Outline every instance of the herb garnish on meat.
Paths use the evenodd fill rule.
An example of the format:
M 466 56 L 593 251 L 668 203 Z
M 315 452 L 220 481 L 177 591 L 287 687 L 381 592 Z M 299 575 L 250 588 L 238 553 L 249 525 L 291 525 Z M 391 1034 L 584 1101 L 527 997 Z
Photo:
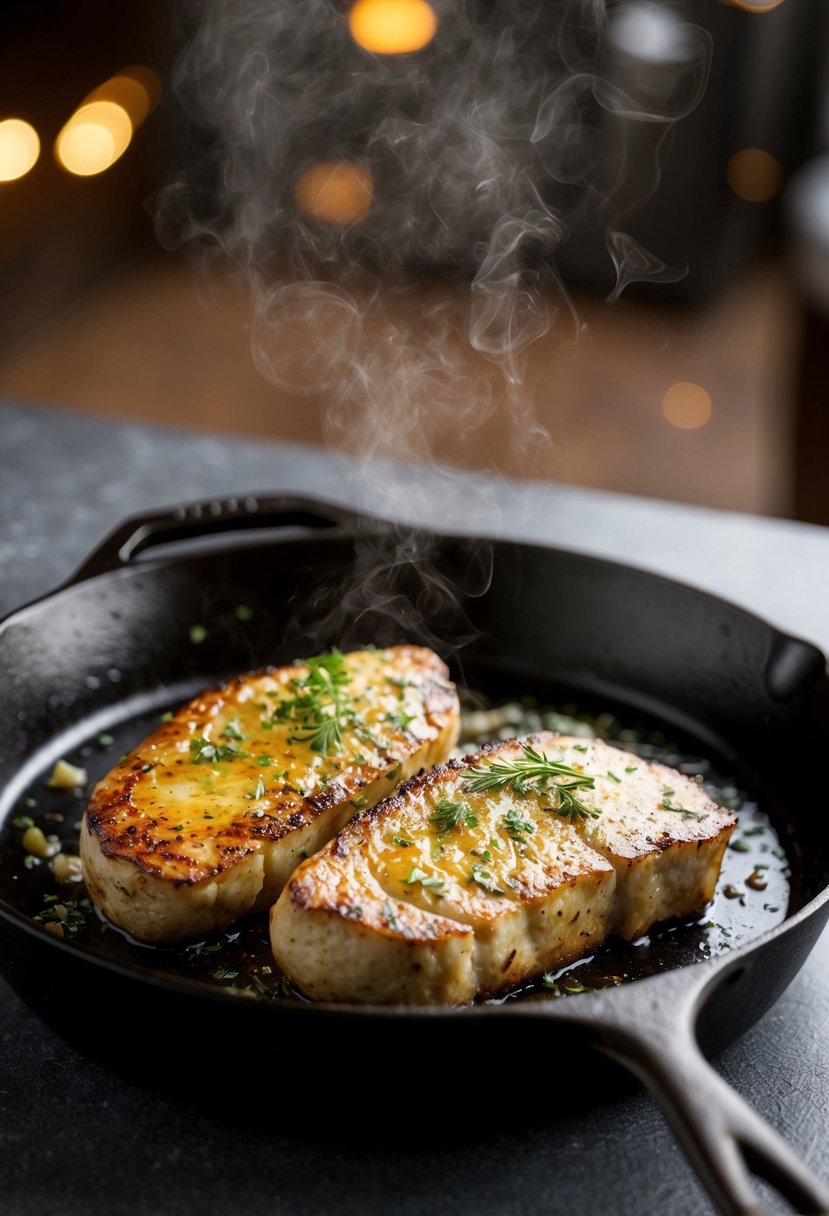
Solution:
M 462 775 L 471 792 L 477 793 L 510 788 L 522 797 L 530 793 L 549 794 L 554 804 L 549 809 L 569 818 L 596 818 L 601 813 L 599 809 L 588 808 L 578 800 L 573 791 L 580 789 L 594 789 L 594 778 L 562 762 L 554 760 L 525 744 L 522 745 L 523 757 L 513 760 L 497 760 L 471 769 Z M 561 782 L 554 781 L 554 777 L 566 777 L 570 780 Z

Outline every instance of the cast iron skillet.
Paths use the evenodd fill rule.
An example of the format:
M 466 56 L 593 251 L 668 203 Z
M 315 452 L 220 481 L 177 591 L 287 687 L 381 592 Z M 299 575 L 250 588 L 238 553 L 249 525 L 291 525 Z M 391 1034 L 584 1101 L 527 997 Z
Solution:
M 169 1055 L 169 1026 L 186 1027 L 187 1048 L 265 1035 L 286 1043 L 325 1029 L 357 1057 L 386 1032 L 424 1042 L 437 1034 L 443 1055 L 461 1043 L 468 1054 L 479 1039 L 490 1047 L 505 1026 L 528 1043 L 555 1023 L 555 1050 L 584 1050 L 600 1086 L 608 1055 L 648 1084 L 720 1212 L 733 1216 L 760 1211 L 749 1171 L 770 1182 L 802 1212 L 829 1211 L 829 1194 L 782 1141 L 717 1075 L 699 1049 L 711 1055 L 744 1032 L 777 1000 L 805 960 L 829 916 L 829 827 L 809 812 L 829 739 L 829 681 L 821 652 L 719 599 L 641 571 L 573 553 L 527 545 L 427 535 L 361 517 L 330 503 L 266 495 L 187 506 L 131 519 L 107 539 L 69 583 L 0 623 L 0 819 L 15 814 L 25 789 L 82 740 L 185 697 L 221 677 L 324 648 L 419 639 L 443 651 L 460 682 L 487 679 L 540 683 L 651 715 L 729 762 L 772 814 L 797 868 L 794 905 L 783 923 L 729 954 L 586 996 L 478 1006 L 461 1011 L 347 1007 L 253 1001 L 145 966 L 124 965 L 45 932 L 15 906 L 13 882 L 1 874 L 0 934 L 7 977 L 30 1007 L 72 1039 L 102 1048 L 101 1020 L 138 1056 L 157 1050 L 156 1026 Z M 244 534 L 213 548 L 139 559 L 142 550 L 232 530 Z M 203 645 L 187 642 L 192 624 L 208 622 Z M 250 607 L 249 621 L 238 621 L 238 604 Z

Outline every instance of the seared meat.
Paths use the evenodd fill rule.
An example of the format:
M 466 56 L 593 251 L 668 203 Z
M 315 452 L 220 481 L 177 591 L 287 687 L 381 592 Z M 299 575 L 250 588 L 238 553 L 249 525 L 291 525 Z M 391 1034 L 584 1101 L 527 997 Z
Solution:
M 140 940 L 166 942 L 194 939 L 223 928 L 250 911 L 270 907 L 299 859 L 319 849 L 359 808 L 376 804 L 411 774 L 445 760 L 458 738 L 459 711 L 456 693 L 443 662 L 428 649 L 400 645 L 392 649 L 320 656 L 301 664 L 243 676 L 199 696 L 162 724 L 96 786 L 81 831 L 81 852 L 88 892 L 99 909 L 114 923 Z
M 547 733 L 500 743 L 411 780 L 395 795 L 348 823 L 326 849 L 297 868 L 270 914 L 271 943 L 280 968 L 302 992 L 316 999 L 373 1003 L 456 1004 L 499 993 L 590 953 L 610 935 L 633 940 L 659 921 L 698 914 L 712 898 L 734 817 L 711 802 L 698 783 L 661 764 L 650 763 L 606 744 Z

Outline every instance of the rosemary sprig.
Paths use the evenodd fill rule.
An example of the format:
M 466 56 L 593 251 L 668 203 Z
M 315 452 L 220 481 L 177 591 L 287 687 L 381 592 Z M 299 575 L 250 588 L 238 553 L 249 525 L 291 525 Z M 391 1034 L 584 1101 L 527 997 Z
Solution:
M 576 797 L 573 790 L 594 788 L 594 778 L 562 762 L 553 760 L 526 744 L 522 744 L 523 757 L 513 760 L 495 760 L 467 771 L 462 775 L 471 792 L 478 793 L 510 788 L 521 796 L 549 793 L 554 803 L 551 809 L 565 817 L 576 818 L 599 817 L 599 809 L 588 809 Z M 555 782 L 554 777 L 569 777 L 567 782 Z
M 305 660 L 308 671 L 306 676 L 292 680 L 296 695 L 278 703 L 272 712 L 272 721 L 292 724 L 299 731 L 288 738 L 288 742 L 308 742 L 312 750 L 326 754 L 340 746 L 346 719 L 355 716 L 346 691 L 349 683 L 349 676 L 343 654 L 336 648 L 330 652 Z

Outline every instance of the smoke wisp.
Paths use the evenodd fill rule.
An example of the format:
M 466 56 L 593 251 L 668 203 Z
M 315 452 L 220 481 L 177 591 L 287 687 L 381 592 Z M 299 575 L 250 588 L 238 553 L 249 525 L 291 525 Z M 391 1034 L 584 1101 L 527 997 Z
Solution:
M 526 476 L 549 477 L 557 462 L 556 446 L 527 383 L 527 350 L 557 326 L 573 340 L 580 335 L 580 320 L 556 261 L 573 233 L 588 233 L 613 274 L 612 301 L 635 281 L 675 282 L 684 272 L 643 247 L 624 225 L 657 189 L 673 126 L 693 110 L 704 92 L 710 56 L 709 35 L 688 19 L 682 0 L 657 4 L 642 0 L 432 0 L 439 24 L 435 38 L 415 55 L 375 55 L 362 50 L 348 31 L 347 4 L 328 0 L 213 0 L 181 5 L 182 45 L 175 76 L 175 92 L 197 135 L 198 156 L 157 199 L 157 232 L 165 246 L 187 245 L 209 269 L 232 266 L 250 288 L 252 354 L 260 374 L 279 388 L 323 398 L 325 437 L 331 448 L 358 457 L 355 492 L 363 510 L 388 518 L 447 524 L 472 517 L 484 532 L 494 524 L 495 503 L 484 479 L 459 479 L 455 466 L 487 468 L 493 463 L 484 438 L 485 424 L 499 412 L 508 452 L 499 453 L 501 466 Z M 303 204 L 297 183 L 315 165 L 359 168 L 341 199 L 342 220 Z M 377 459 L 400 462 L 393 478 L 371 475 Z M 401 540 L 401 560 L 414 560 Z

